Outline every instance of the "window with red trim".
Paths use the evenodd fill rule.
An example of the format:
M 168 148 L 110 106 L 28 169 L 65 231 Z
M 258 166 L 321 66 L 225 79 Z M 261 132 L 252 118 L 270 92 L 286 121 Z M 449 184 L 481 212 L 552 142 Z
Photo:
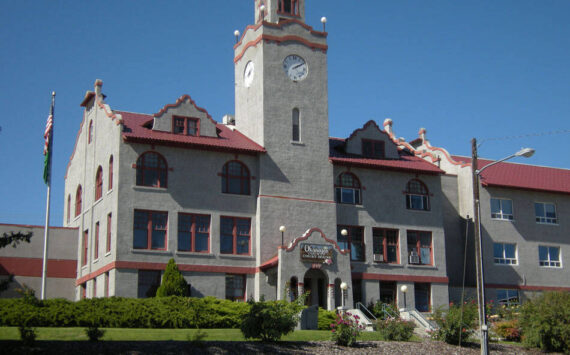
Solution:
M 167 169 L 168 171 L 166 160 L 159 154 L 155 152 L 145 152 L 137 159 L 136 168 L 137 171 L 136 176 L 136 184 L 139 186 L 160 187 L 167 188 Z
M 106 244 L 106 251 L 107 253 L 111 251 L 111 245 L 112 225 L 112 215 L 110 212 L 107 217 L 107 225 Z
M 80 285 L 81 293 L 80 295 L 81 299 L 85 299 L 86 297 L 86 283 L 84 283 Z
M 75 217 L 79 216 L 82 210 L 82 188 L 80 184 L 77 188 L 76 192 L 75 207 Z
M 67 204 L 67 221 L 68 225 L 70 223 L 71 209 L 71 197 L 72 196 L 68 195 Z
M 113 156 L 111 155 L 109 160 L 109 164 L 108 181 L 108 190 L 111 190 L 113 186 Z
M 99 222 L 96 222 L 95 227 L 95 231 L 94 250 L 94 258 L 95 260 L 98 259 L 99 247 L 99 236 L 100 226 Z
M 88 133 L 88 143 L 91 143 L 93 138 L 93 121 L 91 120 L 89 124 Z
M 299 6 L 298 0 L 279 0 L 279 4 L 278 11 L 279 13 L 297 16 L 299 15 Z
M 250 232 L 251 218 L 225 217 L 221 217 L 220 224 L 220 252 L 224 254 L 229 254 L 250 255 Z
M 96 201 L 102 198 L 102 194 L 103 180 L 102 174 L 103 174 L 101 165 L 99 166 L 97 170 L 96 176 L 95 187 L 95 201 Z
M 210 215 L 205 215 L 179 213 L 178 218 L 178 250 L 181 251 L 198 252 L 209 253 Z
M 385 145 L 384 141 L 367 139 L 361 139 L 362 149 L 362 156 L 370 158 L 385 158 Z
M 425 231 L 409 231 L 408 229 L 407 233 L 408 255 L 408 260 L 409 264 L 433 265 L 432 238 L 431 232 Z
M 226 284 L 226 299 L 234 301 L 245 301 L 245 290 L 246 280 L 245 275 L 241 274 L 226 274 L 225 280 Z
M 338 244 L 341 249 L 350 251 L 351 259 L 353 261 L 364 261 L 364 227 L 357 226 L 353 226 L 339 225 L 337 228 L 337 240 Z M 342 235 L 343 230 L 347 230 L 347 236 Z
M 221 175 L 222 177 L 222 192 L 225 193 L 235 194 L 250 195 L 250 174 L 248 169 L 243 163 L 234 160 L 226 163 L 223 167 Z
M 139 210 L 134 210 L 134 225 L 133 230 L 134 234 L 133 239 L 133 248 L 137 249 L 162 250 L 166 250 L 167 228 L 168 216 L 167 212 Z
M 354 174 L 347 172 L 345 172 L 340 174 L 337 178 L 335 186 L 336 196 L 336 200 L 338 203 L 353 204 L 361 204 L 361 185 L 358 178 Z
M 429 192 L 425 184 L 421 181 L 417 179 L 412 179 L 407 183 L 406 188 L 406 209 L 421 210 L 427 211 L 430 210 L 429 197 Z
M 399 263 L 399 243 L 398 230 L 392 229 L 377 228 L 373 228 L 373 246 L 374 262 L 396 263 L 395 264 Z
M 195 118 L 188 117 L 172 116 L 172 129 L 173 133 L 178 134 L 194 136 L 199 136 L 199 119 Z
M 81 263 L 82 261 L 82 266 L 84 266 L 87 264 L 88 256 L 88 230 L 85 230 L 84 232 L 83 245 L 83 251 L 82 258 Z

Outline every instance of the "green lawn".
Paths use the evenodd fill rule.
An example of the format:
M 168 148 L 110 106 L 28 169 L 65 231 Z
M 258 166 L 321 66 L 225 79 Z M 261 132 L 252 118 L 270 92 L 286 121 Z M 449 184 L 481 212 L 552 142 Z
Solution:
M 103 340 L 124 341 L 166 341 L 170 340 L 185 341 L 190 339 L 195 333 L 196 329 L 139 329 L 117 328 L 106 328 Z M 35 329 L 38 335 L 37 340 L 79 341 L 88 339 L 83 328 L 76 327 L 72 328 L 39 327 Z M 244 337 L 239 329 L 206 329 L 202 330 L 206 335 L 204 341 L 245 341 Z M 301 330 L 291 333 L 281 339 L 285 341 L 315 341 L 330 340 L 331 331 L 307 330 Z M 17 327 L 0 327 L 0 340 L 19 340 L 19 333 Z M 359 340 L 365 341 L 376 340 L 383 340 L 378 332 L 363 332 Z M 421 339 L 413 338 L 413 342 Z

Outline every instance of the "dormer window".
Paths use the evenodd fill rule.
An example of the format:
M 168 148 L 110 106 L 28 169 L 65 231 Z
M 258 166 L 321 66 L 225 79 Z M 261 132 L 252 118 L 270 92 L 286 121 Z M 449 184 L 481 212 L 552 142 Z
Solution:
M 199 119 L 196 118 L 186 117 L 173 116 L 172 121 L 172 129 L 173 133 L 177 134 L 195 136 L 199 136 Z
M 362 149 L 362 156 L 369 158 L 375 158 L 380 159 L 385 158 L 385 146 L 384 141 L 375 140 L 367 139 L 361 139 Z
M 299 0 L 279 0 L 279 7 L 278 12 L 284 14 L 296 16 L 299 16 L 299 5 L 298 7 Z

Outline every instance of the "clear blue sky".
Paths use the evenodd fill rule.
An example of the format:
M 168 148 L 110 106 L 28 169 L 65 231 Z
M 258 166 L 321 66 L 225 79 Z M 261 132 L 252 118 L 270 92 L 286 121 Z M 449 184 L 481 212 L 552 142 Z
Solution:
M 518 136 L 523 138 L 484 141 L 480 148 L 480 156 L 499 159 L 527 145 L 538 151 L 527 163 L 570 169 L 570 156 L 567 152 L 570 124 L 570 1 L 563 0 L 381 1 L 306 0 L 307 24 L 320 29 L 322 16 L 328 17 L 329 111 L 331 136 L 345 137 L 371 119 L 381 123 L 387 117 L 393 118 L 395 134 L 412 141 L 421 127 L 425 127 L 432 145 L 445 147 L 453 154 L 470 155 L 470 138 L 482 139 Z M 62 1 L 2 0 L 0 4 L 0 112 L 0 180 L 0 223 L 44 224 L 46 189 L 42 179 L 43 157 L 43 133 L 53 90 L 57 92 L 51 218 L 51 225 L 62 225 L 64 175 L 82 117 L 80 103 L 97 78 L 104 80 L 103 91 L 113 109 L 153 114 L 183 94 L 188 94 L 219 122 L 224 114 L 234 113 L 233 32 L 253 22 L 253 0 L 99 1 Z M 564 134 L 547 134 L 563 130 Z

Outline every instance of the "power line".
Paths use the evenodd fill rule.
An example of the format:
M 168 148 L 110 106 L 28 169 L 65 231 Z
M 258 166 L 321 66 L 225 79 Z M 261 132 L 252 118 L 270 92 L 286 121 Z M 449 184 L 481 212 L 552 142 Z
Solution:
M 479 140 L 479 145 L 483 142 L 490 141 L 494 141 L 511 140 L 528 138 L 533 137 L 549 136 L 553 135 L 564 134 L 568 134 L 570 133 L 570 129 L 560 129 L 558 130 L 550 131 L 546 132 L 532 133 L 525 134 L 513 136 L 496 137 L 490 138 L 483 138 Z

